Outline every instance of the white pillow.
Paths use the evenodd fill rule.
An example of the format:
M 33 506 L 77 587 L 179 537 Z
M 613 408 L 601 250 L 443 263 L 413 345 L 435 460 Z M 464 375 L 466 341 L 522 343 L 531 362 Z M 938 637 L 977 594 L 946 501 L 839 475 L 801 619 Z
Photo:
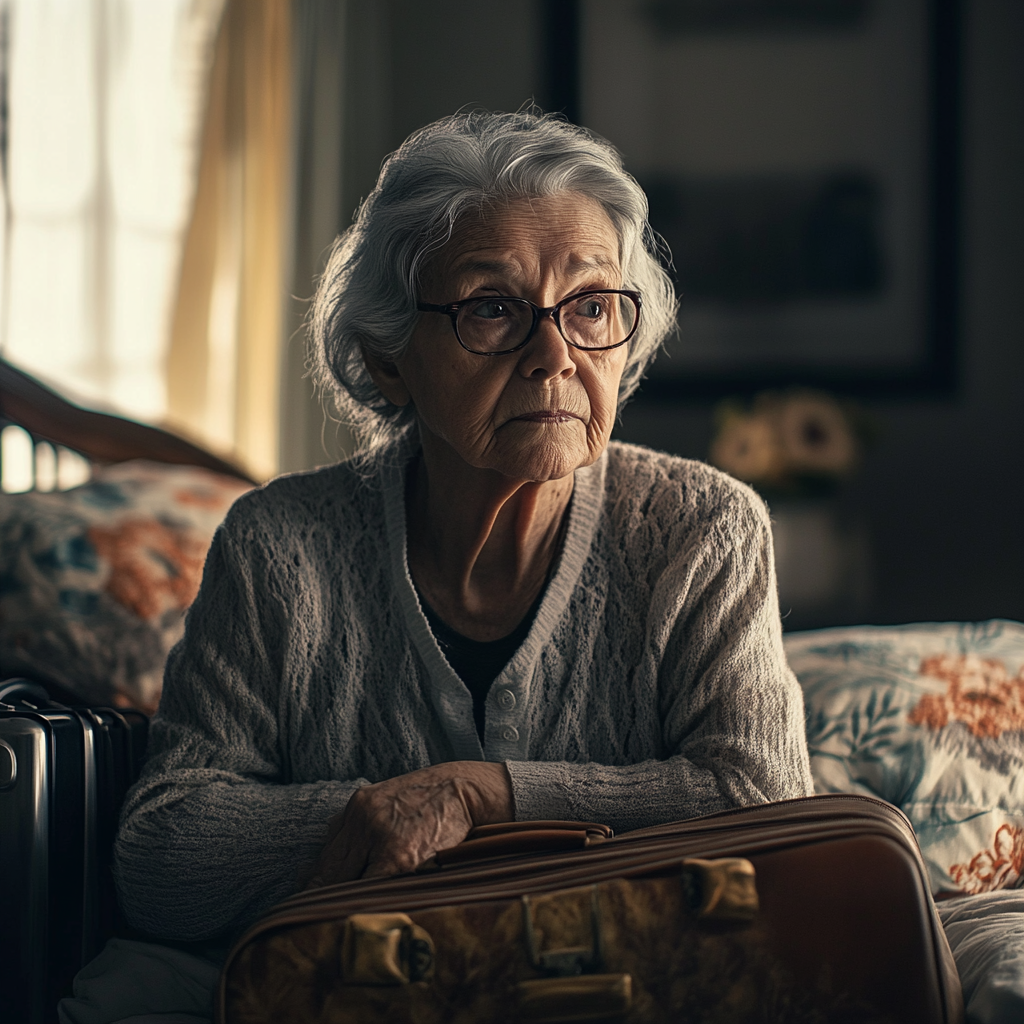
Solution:
M 818 793 L 853 792 L 880 797 L 903 809 L 915 827 L 935 891 L 977 893 L 1024 884 L 1024 624 L 997 619 L 984 623 L 923 624 L 891 627 L 849 627 L 788 634 L 784 640 L 790 664 L 803 686 L 812 772 Z

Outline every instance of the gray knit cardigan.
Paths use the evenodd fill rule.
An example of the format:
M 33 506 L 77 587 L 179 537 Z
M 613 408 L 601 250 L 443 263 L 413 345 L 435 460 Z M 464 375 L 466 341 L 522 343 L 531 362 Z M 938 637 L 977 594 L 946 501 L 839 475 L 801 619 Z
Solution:
M 356 787 L 455 758 L 503 761 L 510 771 L 517 819 L 579 819 L 605 822 L 621 831 L 734 807 L 812 794 L 800 691 L 783 654 L 767 509 L 753 491 L 705 465 L 614 442 L 597 464 L 576 473 L 563 549 L 528 636 L 489 690 L 483 746 L 475 728 L 470 693 L 443 658 L 421 610 L 407 567 L 403 465 L 393 460 L 368 480 L 344 464 L 276 480 L 238 500 L 214 540 L 182 640 L 169 656 L 160 711 L 153 722 L 148 761 L 126 804 L 116 848 L 115 878 L 130 923 L 152 935 L 184 940 L 209 938 L 237 929 L 296 889 L 298 872 L 316 856 L 329 817 L 343 808 Z

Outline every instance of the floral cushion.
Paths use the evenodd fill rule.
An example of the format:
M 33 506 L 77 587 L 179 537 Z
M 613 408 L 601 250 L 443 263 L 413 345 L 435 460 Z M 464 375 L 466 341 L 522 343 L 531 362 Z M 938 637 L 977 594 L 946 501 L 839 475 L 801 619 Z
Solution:
M 212 534 L 235 498 L 249 487 L 244 482 L 199 468 L 133 461 L 103 469 L 88 483 L 64 492 L 0 495 L 0 676 L 25 674 L 55 684 L 89 702 L 133 705 L 152 712 L 158 704 L 165 656 L 181 634 L 185 610 L 195 597 Z
M 789 634 L 786 638 L 787 655 L 804 691 L 812 772 L 818 793 L 853 792 L 880 797 L 902 808 L 915 827 L 930 874 L 933 890 L 975 893 L 1024 885 L 1024 624 L 995 620 L 976 624 L 930 624 L 887 627 L 850 627 Z

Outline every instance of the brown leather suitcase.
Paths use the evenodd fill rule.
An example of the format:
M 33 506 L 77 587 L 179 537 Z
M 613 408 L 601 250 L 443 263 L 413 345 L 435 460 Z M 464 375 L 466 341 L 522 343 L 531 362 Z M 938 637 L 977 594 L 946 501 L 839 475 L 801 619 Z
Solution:
M 585 823 L 521 823 L 475 830 L 463 845 L 439 854 L 431 870 L 397 878 L 353 882 L 300 893 L 274 908 L 239 940 L 226 961 L 217 998 L 220 1024 L 372 1024 L 497 1024 L 590 1021 L 743 1024 L 758 1022 L 960 1024 L 964 1016 L 959 980 L 927 887 L 927 877 L 911 826 L 901 812 L 884 802 L 854 795 L 831 795 L 762 805 L 609 837 L 610 829 Z

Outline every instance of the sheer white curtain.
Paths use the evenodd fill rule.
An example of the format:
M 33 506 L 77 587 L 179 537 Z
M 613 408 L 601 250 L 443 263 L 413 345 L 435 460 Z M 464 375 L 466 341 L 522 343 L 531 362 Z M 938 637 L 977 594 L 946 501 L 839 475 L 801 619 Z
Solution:
M 193 212 L 186 235 L 167 366 L 167 424 L 239 462 L 261 479 L 274 474 L 279 466 L 281 359 L 287 268 L 291 243 L 291 205 L 288 198 L 294 143 L 292 136 L 292 0 L 227 0 L 213 62 Z
M 3 77 L 6 107 L 2 154 L 4 204 L 0 304 L 0 345 L 4 357 L 77 397 L 146 420 L 162 420 L 167 410 L 166 362 L 183 240 L 192 206 L 209 70 L 224 0 L 7 0 L 3 5 Z

